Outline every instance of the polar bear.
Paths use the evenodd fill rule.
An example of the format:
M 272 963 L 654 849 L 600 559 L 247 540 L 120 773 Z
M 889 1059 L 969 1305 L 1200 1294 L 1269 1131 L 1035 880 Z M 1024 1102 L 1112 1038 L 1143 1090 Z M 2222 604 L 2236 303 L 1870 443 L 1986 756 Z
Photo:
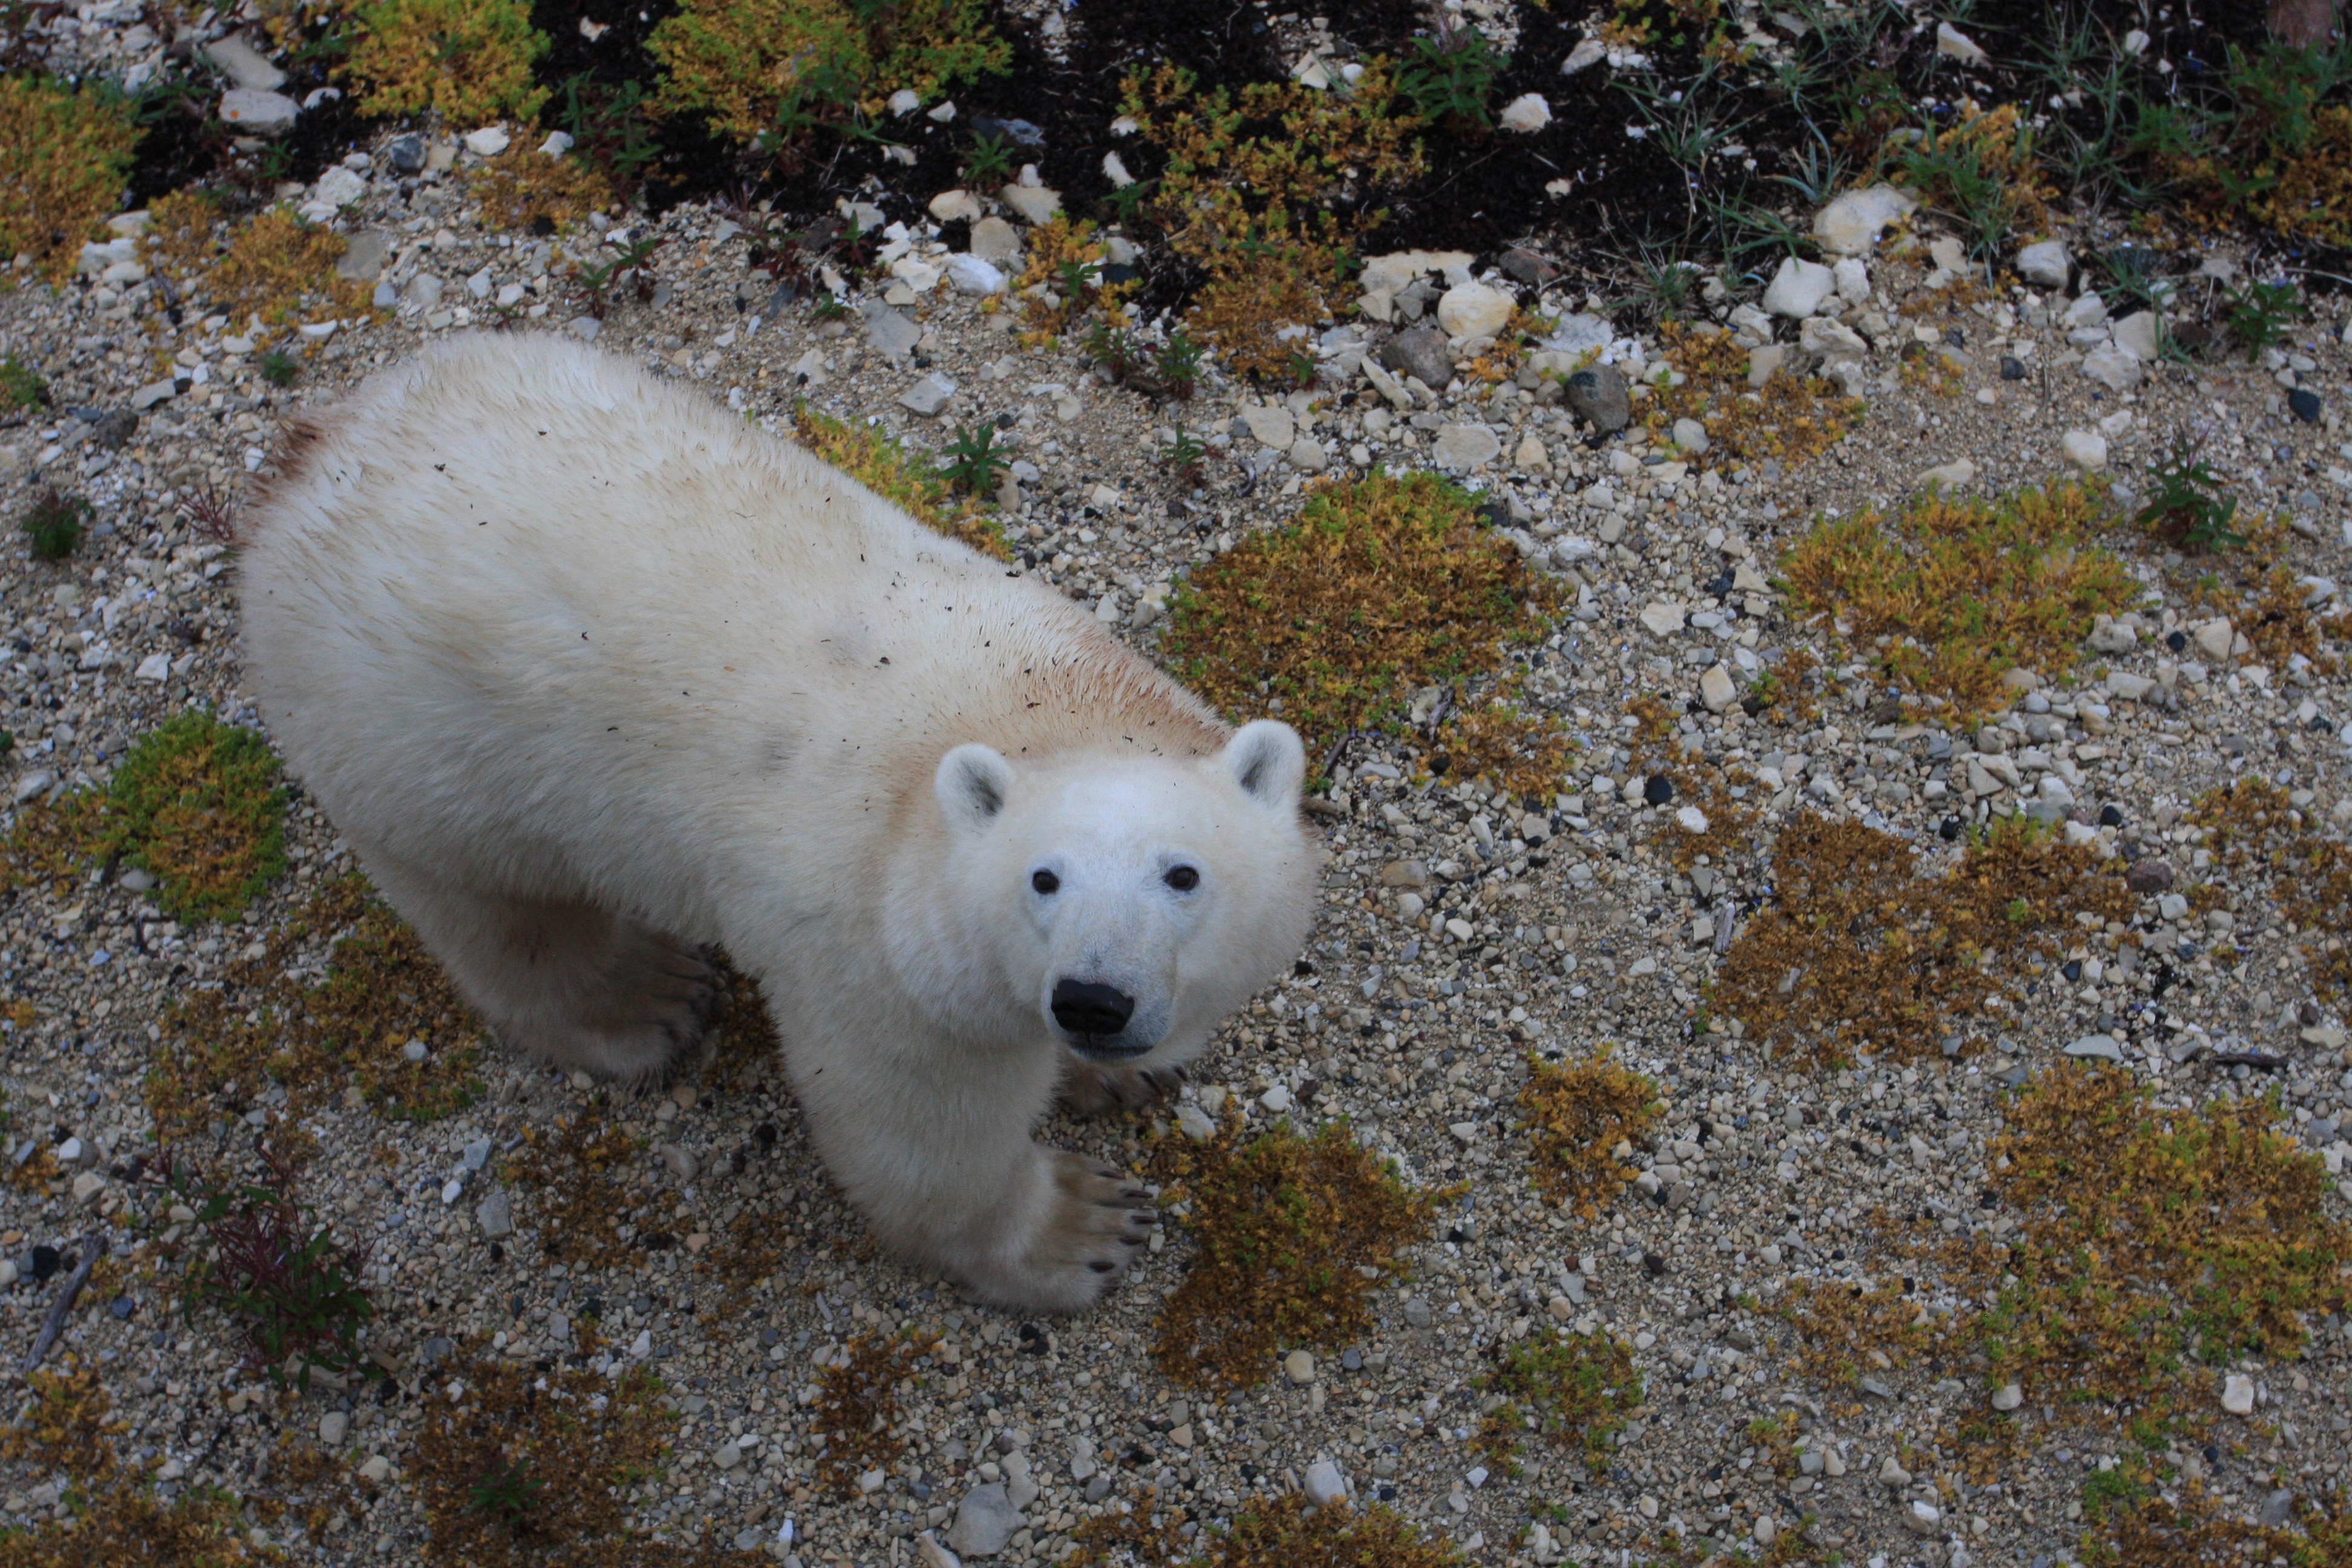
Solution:
M 1234 731 L 1052 590 L 936 533 L 802 450 L 618 358 L 551 337 L 457 339 L 373 377 L 341 405 L 294 425 L 249 518 L 241 585 L 246 668 L 268 728 L 369 874 L 506 1042 L 544 1061 L 621 1079 L 656 1079 L 696 1047 L 715 1005 L 709 943 L 761 978 L 815 1147 L 884 1244 L 992 1304 L 1042 1312 L 1084 1309 L 1116 1280 L 1148 1229 L 1147 1196 L 1110 1171 L 1029 1139 L 1066 1074 L 1093 1100 L 1202 1050 L 1210 1031 L 1298 952 L 1310 922 L 1320 853 L 1299 812 L 1305 755 L 1289 727 L 1264 720 Z

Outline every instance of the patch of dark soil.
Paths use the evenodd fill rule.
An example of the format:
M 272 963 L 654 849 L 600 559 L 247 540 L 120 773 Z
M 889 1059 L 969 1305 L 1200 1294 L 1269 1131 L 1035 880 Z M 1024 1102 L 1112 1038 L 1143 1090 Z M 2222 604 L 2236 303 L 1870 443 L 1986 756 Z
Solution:
M 278 90 L 299 104 L 323 88 L 331 90 L 300 114 L 287 135 L 240 150 L 241 133 L 216 117 L 225 81 L 205 65 L 188 65 L 148 87 L 140 96 L 137 111 L 147 131 L 136 151 L 128 183 L 128 209 L 143 207 L 157 197 L 190 187 L 237 188 L 265 199 L 280 181 L 310 182 L 352 152 L 370 149 L 382 122 L 361 114 L 355 101 L 330 75 L 340 55 L 314 41 L 284 61 L 288 80 Z
M 645 45 L 654 27 L 678 10 L 676 0 L 533 0 L 531 25 L 549 38 L 551 47 L 534 67 L 534 79 L 551 91 L 539 119 L 547 129 L 565 129 L 565 83 L 583 78 L 590 94 L 614 95 L 633 87 L 648 98 L 656 91 L 660 68 Z M 758 175 L 757 162 L 692 118 L 656 121 L 647 120 L 656 156 L 641 173 L 643 201 L 656 216 L 680 204 L 730 196 Z

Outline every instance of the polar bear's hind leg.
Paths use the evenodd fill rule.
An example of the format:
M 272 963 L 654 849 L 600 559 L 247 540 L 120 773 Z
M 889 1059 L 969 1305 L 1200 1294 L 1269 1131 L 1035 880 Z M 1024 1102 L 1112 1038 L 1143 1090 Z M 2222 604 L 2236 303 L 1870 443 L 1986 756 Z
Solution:
M 583 902 L 484 894 L 362 852 L 360 858 L 386 898 L 445 967 L 462 994 L 512 1049 L 558 1067 L 635 1083 L 656 1083 L 695 1058 L 725 996 L 712 965 L 701 952 L 636 921 Z

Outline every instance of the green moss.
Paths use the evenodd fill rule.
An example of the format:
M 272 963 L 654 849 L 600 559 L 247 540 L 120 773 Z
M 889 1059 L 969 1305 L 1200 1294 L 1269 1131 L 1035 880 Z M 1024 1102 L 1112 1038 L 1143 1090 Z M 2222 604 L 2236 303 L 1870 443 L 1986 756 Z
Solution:
M 1187 1223 L 1199 1251 L 1186 1277 L 1162 1308 L 1155 1358 L 1166 1374 L 1187 1384 L 1255 1384 L 1273 1370 L 1275 1357 L 1287 1346 L 1336 1350 L 1369 1327 L 1368 1294 L 1404 1246 L 1426 1237 L 1438 1195 L 1414 1192 L 1337 1122 L 1303 1140 L 1285 1123 L 1236 1147 L 1242 1124 L 1236 1120 L 1206 1145 L 1174 1137 L 1161 1143 L 1161 1173 L 1172 1179 L 1162 1203 L 1192 1211 Z
M 1477 1381 L 1481 1390 L 1503 1395 L 1507 1401 L 1486 1417 L 1477 1438 L 1480 1448 L 1500 1462 L 1511 1463 L 1530 1429 L 1581 1454 L 1587 1468 L 1597 1473 L 1608 1469 L 1614 1437 L 1644 1398 L 1644 1385 L 1633 1366 L 1631 1346 L 1601 1335 L 1585 1336 L 1547 1328 L 1526 1340 L 1497 1348 L 1495 1367 Z
M 44 406 L 49 402 L 48 387 L 43 378 L 31 368 L 21 363 L 16 355 L 10 354 L 0 360 L 0 409 L 23 411 Z
M 1316 1510 L 1299 1494 L 1275 1499 L 1255 1499 L 1237 1514 L 1228 1529 L 1205 1531 L 1190 1540 L 1179 1532 L 1173 1513 L 1152 1513 L 1147 1506 L 1131 1512 L 1108 1512 L 1087 1521 L 1073 1533 L 1074 1552 L 1064 1560 L 1063 1568 L 1128 1568 L 1143 1563 L 1178 1568 L 1457 1568 L 1465 1559 L 1442 1537 L 1427 1539 L 1391 1510 L 1378 1504 L 1359 1511 L 1343 1501 Z
M 95 824 L 91 850 L 101 858 L 120 858 L 158 878 L 157 902 L 177 920 L 236 919 L 283 871 L 285 794 L 278 784 L 279 765 L 259 733 L 192 710 L 176 715 L 145 735 L 125 753 L 105 792 Z
M 701 113 L 719 132 L 745 142 L 791 141 L 803 128 L 831 120 L 910 87 L 929 101 L 948 84 L 1008 70 L 1011 47 L 987 27 L 982 0 L 906 0 L 886 8 L 849 0 L 688 0 L 656 26 L 646 43 L 665 69 L 657 104 L 664 111 Z
M 801 403 L 793 410 L 794 429 L 804 447 L 935 531 L 1000 561 L 1013 559 L 999 523 L 969 497 L 958 497 L 949 477 L 926 459 L 908 453 L 899 443 L 875 427 L 844 423 Z
M 85 497 L 63 495 L 52 488 L 40 490 L 19 520 L 20 531 L 26 536 L 35 559 L 54 563 L 70 556 L 82 537 L 93 510 Z
M 437 110 L 457 130 L 503 117 L 530 121 L 550 94 L 533 83 L 531 67 L 550 47 L 549 40 L 531 27 L 530 7 L 520 0 L 380 0 L 358 10 L 358 34 L 345 68 L 350 77 L 364 86 L 359 107 L 368 115 L 404 115 Z
M 73 89 L 44 77 L 0 76 L 0 257 L 26 253 L 52 285 L 62 284 L 77 266 L 81 244 L 99 236 L 103 220 L 115 210 L 141 133 L 126 100 L 94 89 Z
M 1957 500 L 1937 490 L 1888 517 L 1867 508 L 1846 519 L 1819 521 L 1794 545 L 1782 564 L 1796 610 L 1831 614 L 1841 636 L 1867 647 L 1886 675 L 1909 689 L 1940 698 L 1968 714 L 2005 708 L 2011 694 L 2002 679 L 2013 668 L 2050 669 L 2072 663 L 2098 615 L 2120 611 L 2144 590 L 2121 560 L 2088 542 L 2105 500 L 2097 482 L 2063 479 L 1990 501 Z
M 1476 680 L 1494 686 L 1513 648 L 1539 641 L 1557 599 L 1554 587 L 1528 570 L 1511 543 L 1484 524 L 1468 492 L 1427 472 L 1399 478 L 1377 474 L 1317 489 L 1291 527 L 1253 536 L 1194 574 L 1177 595 L 1162 648 L 1179 674 L 1231 718 L 1276 713 L 1302 731 L 1313 757 L 1356 730 L 1402 735 L 1414 687 Z M 1517 748 L 1498 747 L 1495 734 L 1473 731 L 1508 787 L 1526 794 L 1557 783 L 1557 771 L 1544 777 L 1554 727 L 1547 721 L 1514 727 Z M 1483 694 L 1459 711 L 1478 716 L 1490 704 Z

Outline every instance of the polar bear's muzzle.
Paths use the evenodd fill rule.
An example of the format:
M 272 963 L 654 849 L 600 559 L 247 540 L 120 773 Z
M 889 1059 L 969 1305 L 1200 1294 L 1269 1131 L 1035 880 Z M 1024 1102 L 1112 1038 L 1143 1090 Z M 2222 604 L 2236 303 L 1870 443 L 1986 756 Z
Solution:
M 1055 983 L 1051 997 L 1051 1014 L 1075 1049 L 1088 1058 L 1100 1060 L 1120 1060 L 1146 1054 L 1153 1047 L 1151 1042 L 1129 1040 L 1124 1033 L 1137 1005 L 1134 998 L 1113 985 L 1063 977 Z

